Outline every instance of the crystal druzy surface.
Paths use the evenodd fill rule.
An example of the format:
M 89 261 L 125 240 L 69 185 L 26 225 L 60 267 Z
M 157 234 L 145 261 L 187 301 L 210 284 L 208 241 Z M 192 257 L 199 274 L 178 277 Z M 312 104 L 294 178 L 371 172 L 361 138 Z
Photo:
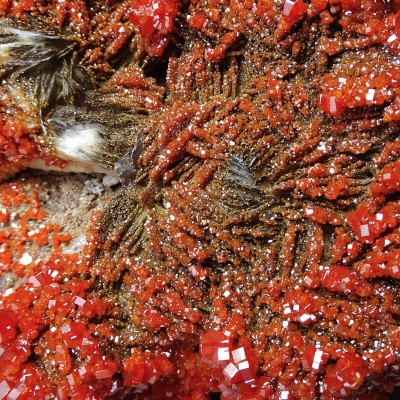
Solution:
M 60 224 L 45 223 L 40 185 L 15 179 L 2 184 L 0 192 L 0 267 L 20 277 L 19 284 L 4 290 L 0 302 L 0 399 L 207 399 L 215 392 L 224 400 L 287 400 L 382 399 L 399 383 L 400 315 L 400 57 L 400 1 L 254 0 L 141 0 L 135 1 L 1 0 L 0 64 L 1 76 L 0 175 L 5 178 L 30 165 L 65 168 L 79 162 L 81 169 L 119 175 L 122 184 L 111 200 L 82 225 L 88 237 L 82 254 L 64 251 L 70 237 Z M 39 258 L 26 251 L 27 242 L 47 249 L 47 257 Z

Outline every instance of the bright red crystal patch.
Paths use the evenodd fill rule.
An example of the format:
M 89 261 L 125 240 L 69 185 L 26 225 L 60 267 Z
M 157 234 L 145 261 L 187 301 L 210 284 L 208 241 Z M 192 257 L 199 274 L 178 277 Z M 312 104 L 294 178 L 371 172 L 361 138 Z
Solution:
M 206 362 L 220 368 L 225 379 L 232 384 L 243 382 L 246 384 L 254 383 L 256 376 L 256 372 L 258 368 L 258 359 L 253 355 L 250 347 L 247 343 L 241 346 L 234 346 L 231 332 L 209 331 L 203 334 L 200 338 L 200 357 Z
M 332 291 L 337 292 L 350 293 L 354 292 L 363 297 L 369 296 L 373 294 L 373 286 L 360 277 L 358 277 L 356 273 L 343 266 L 334 265 L 324 268 L 321 280 L 321 284 L 325 287 Z
M 12 339 L 16 336 L 16 332 L 17 320 L 16 315 L 13 311 L 9 310 L 0 310 L 0 322 L 1 320 L 0 329 L 0 343 L 4 343 Z
M 349 395 L 353 390 L 357 390 L 362 383 L 367 373 L 367 369 L 364 367 L 364 363 L 361 356 L 355 353 L 348 352 L 338 359 L 336 365 L 331 365 L 327 367 L 327 372 L 324 381 L 328 388 L 328 392 L 334 396 L 334 397 L 343 398 Z
M 226 334 L 220 331 L 208 331 L 203 334 L 200 339 L 200 356 L 205 362 L 210 363 L 214 365 L 218 365 L 221 361 L 225 361 L 229 360 L 231 356 L 230 354 L 232 346 L 232 342 L 231 335 L 228 333 Z
M 317 373 L 321 372 L 323 366 L 327 363 L 329 359 L 329 355 L 324 350 L 319 348 L 315 346 L 307 346 L 304 351 L 302 358 L 302 365 L 304 369 L 308 371 L 312 371 Z
M 367 243 L 371 243 L 388 229 L 396 226 L 400 220 L 400 202 L 390 202 L 382 208 L 379 208 L 379 203 L 373 200 L 371 201 L 366 201 L 359 204 L 356 210 L 348 213 L 348 222 L 352 229 L 356 234 L 361 242 Z
M 341 95 L 337 95 L 330 93 L 324 93 L 319 96 L 318 101 L 318 105 L 321 109 L 322 111 L 335 117 L 341 115 L 345 110 L 344 103 L 340 96 Z
M 134 27 L 137 34 L 144 36 L 146 39 L 146 50 L 150 55 L 157 56 L 161 55 L 169 40 L 166 36 L 173 30 L 173 20 L 177 14 L 178 10 L 178 2 L 174 0 L 141 0 L 137 1 L 133 1 L 131 7 L 132 11 L 130 15 L 130 20 Z
M 282 13 L 283 17 L 292 23 L 298 22 L 304 15 L 307 10 L 307 4 L 306 4 L 301 0 L 286 0 L 284 4 Z
M 156 31 L 162 34 L 166 34 L 172 31 L 173 27 L 173 19 L 176 15 L 178 11 L 174 0 L 139 0 L 132 3 L 133 10 L 130 16 L 130 20 L 134 25 L 136 30 L 141 34 L 145 36 L 149 36 Z

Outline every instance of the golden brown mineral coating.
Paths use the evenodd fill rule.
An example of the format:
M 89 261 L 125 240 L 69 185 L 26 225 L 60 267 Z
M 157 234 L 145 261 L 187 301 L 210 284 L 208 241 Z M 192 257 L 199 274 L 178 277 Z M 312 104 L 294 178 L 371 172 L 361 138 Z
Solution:
M 109 168 L 120 157 L 116 167 L 125 186 L 93 219 L 83 260 L 77 262 L 61 255 L 28 278 L 28 283 L 3 299 L 3 314 L 8 324 L 4 333 L 7 357 L 19 357 L 7 371 L 0 389 L 19 390 L 18 382 L 23 378 L 25 395 L 91 398 L 206 399 L 209 392 L 220 392 L 222 399 L 380 399 L 398 383 L 400 337 L 399 318 L 400 141 L 399 136 L 400 100 L 400 5 L 398 1 L 316 0 L 309 1 L 143 0 L 131 2 L 94 2 L 4 3 L 4 15 L 28 21 L 31 15 L 78 42 L 76 53 L 93 82 L 94 90 L 73 101 L 78 121 L 94 122 L 106 130 L 104 154 L 99 150 L 98 161 Z M 65 110 L 61 104 L 46 121 L 50 126 Z M 23 319 L 41 316 L 33 327 Z M 29 374 L 43 378 L 35 388 Z M 24 339 L 24 354 L 17 345 Z M 20 111 L 11 115 L 21 119 Z

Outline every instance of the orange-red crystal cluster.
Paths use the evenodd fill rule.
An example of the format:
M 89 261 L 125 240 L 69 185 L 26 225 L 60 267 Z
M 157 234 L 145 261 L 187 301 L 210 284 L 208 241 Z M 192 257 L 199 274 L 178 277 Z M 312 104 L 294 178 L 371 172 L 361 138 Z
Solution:
M 400 72 L 398 68 L 394 68 L 381 75 L 371 74 L 368 73 L 368 67 L 363 69 L 363 75 L 359 78 L 354 78 L 334 77 L 326 76 L 322 92 L 319 96 L 318 103 L 320 107 L 324 112 L 333 116 L 339 116 L 347 109 L 353 109 L 360 107 L 383 105 L 392 101 L 398 94 L 400 83 Z M 384 120 L 389 122 L 398 120 L 400 114 L 400 110 L 392 111 L 393 107 L 388 106 L 385 112 Z
M 134 27 L 136 33 L 139 34 L 141 39 L 144 43 L 144 48 L 147 53 L 152 56 L 160 56 L 168 44 L 170 40 L 169 34 L 173 31 L 174 25 L 174 20 L 182 3 L 177 0 L 140 0 L 132 2 L 131 9 L 130 20 Z
M 0 122 L 0 180 L 16 172 L 21 168 L 20 166 L 24 161 L 40 157 L 39 156 L 39 150 L 33 138 L 35 134 L 25 122 L 18 118 L 13 118 L 2 112 Z

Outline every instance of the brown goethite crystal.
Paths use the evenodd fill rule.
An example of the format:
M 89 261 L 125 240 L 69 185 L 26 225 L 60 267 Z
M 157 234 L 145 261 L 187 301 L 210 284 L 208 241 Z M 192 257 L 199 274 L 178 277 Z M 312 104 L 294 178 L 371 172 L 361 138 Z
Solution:
M 87 242 L 82 255 L 65 253 L 61 244 L 70 238 L 58 225 L 41 226 L 44 216 L 34 183 L 29 194 L 16 183 L 3 183 L 0 214 L 0 262 L 3 271 L 12 270 L 26 280 L 20 287 L 6 290 L 0 300 L 0 399 L 207 399 L 215 392 L 224 400 L 286 400 L 383 399 L 400 381 L 400 2 L 396 0 L 253 0 L 23 1 L 0 0 L 0 48 L 1 84 L 0 176 L 6 177 L 27 166 L 56 166 L 74 171 L 101 172 L 121 177 L 122 186 L 87 225 Z M 53 236 L 53 252 L 47 261 L 35 261 L 23 250 L 26 241 L 45 246 Z M 13 207 L 22 204 L 26 209 L 17 222 Z

